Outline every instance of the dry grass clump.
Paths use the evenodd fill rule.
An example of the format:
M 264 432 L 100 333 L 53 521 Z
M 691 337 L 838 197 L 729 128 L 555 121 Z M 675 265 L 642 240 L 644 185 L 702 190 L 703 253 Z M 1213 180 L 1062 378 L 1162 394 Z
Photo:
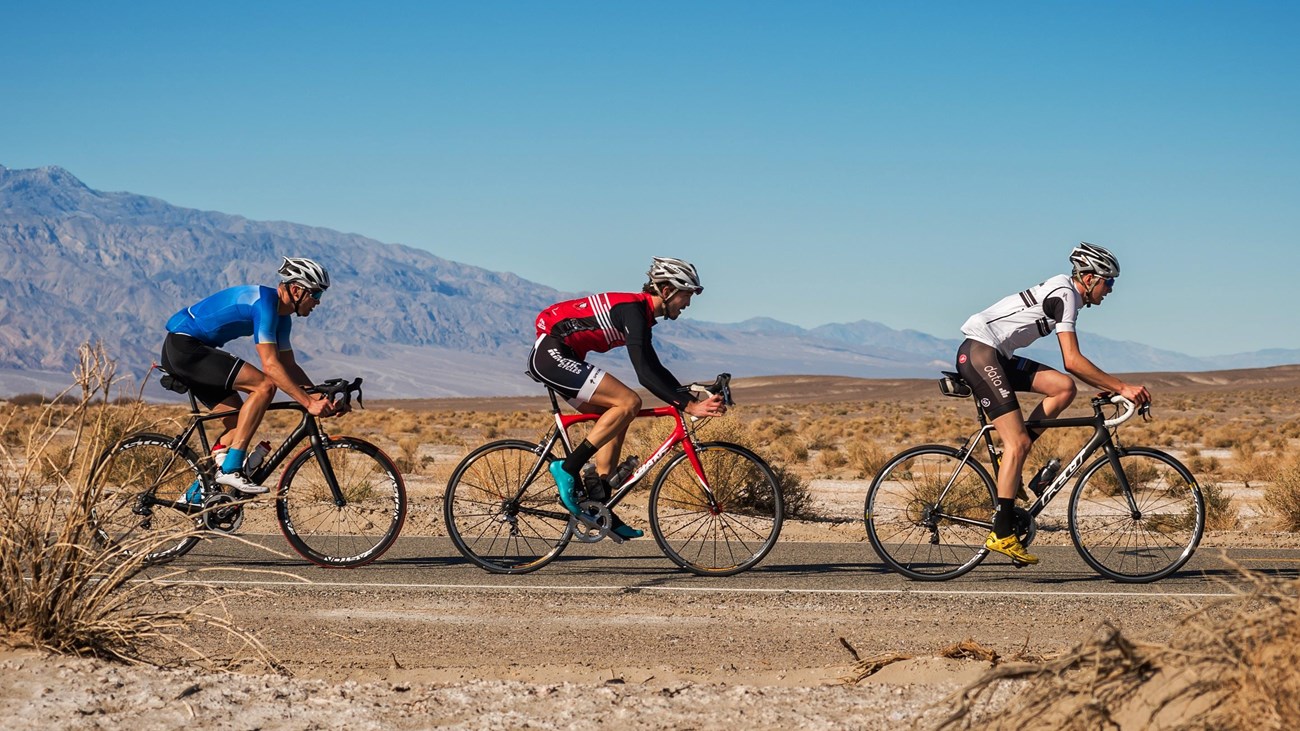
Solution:
M 1003 681 L 1021 681 L 1011 705 L 996 712 L 998 728 L 1106 729 L 1111 728 L 1217 729 L 1292 729 L 1300 722 L 1300 675 L 1293 671 L 1300 663 L 1300 581 L 1283 582 L 1243 573 L 1253 586 L 1250 592 L 1211 605 L 1184 619 L 1170 645 L 1133 643 L 1111 624 L 1102 625 L 1092 639 L 1050 662 L 1009 664 L 995 668 L 955 697 L 959 708 L 939 728 L 983 728 L 991 719 L 980 717 L 976 702 L 990 694 Z
M 56 403 L 32 422 L 21 447 L 0 446 L 0 617 L 0 642 L 67 654 L 88 655 L 133 662 L 170 662 L 182 659 L 205 661 L 204 655 L 186 643 L 184 629 L 200 622 L 226 630 L 255 658 L 270 664 L 269 654 L 256 641 L 207 609 L 222 598 L 211 592 L 179 609 L 165 609 L 177 591 L 144 574 L 143 554 L 157 543 L 131 555 L 102 546 L 94 530 L 93 511 L 98 496 L 88 478 L 96 456 L 115 438 L 139 423 L 143 410 L 138 401 L 127 406 L 107 406 L 115 380 L 115 365 L 100 346 L 83 345 L 79 350 L 80 362 L 74 376 L 80 395 L 72 408 Z M 5 418 L 6 430 L 13 425 L 15 411 Z M 173 540 L 179 536 L 159 536 L 158 541 Z
M 1266 507 L 1276 518 L 1283 530 L 1295 532 L 1300 530 L 1300 457 L 1293 456 L 1289 460 L 1277 465 L 1264 492 L 1264 502 Z
M 1240 530 L 1242 524 L 1239 510 L 1235 500 L 1223 490 L 1222 486 L 1217 483 L 1204 483 L 1200 485 L 1205 505 L 1205 530 L 1214 531 Z M 1185 517 L 1188 523 L 1194 520 L 1194 515 L 1189 515 Z

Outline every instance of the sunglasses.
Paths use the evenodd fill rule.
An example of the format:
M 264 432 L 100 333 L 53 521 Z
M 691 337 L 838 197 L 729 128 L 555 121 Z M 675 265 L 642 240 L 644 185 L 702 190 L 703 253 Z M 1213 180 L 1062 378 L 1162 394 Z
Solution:
M 324 290 L 322 289 L 308 289 L 302 285 L 298 285 L 305 295 L 318 302 L 320 301 Z
M 1103 280 L 1108 289 L 1113 289 L 1116 279 L 1115 277 L 1111 277 Z M 315 298 L 319 300 L 319 296 Z

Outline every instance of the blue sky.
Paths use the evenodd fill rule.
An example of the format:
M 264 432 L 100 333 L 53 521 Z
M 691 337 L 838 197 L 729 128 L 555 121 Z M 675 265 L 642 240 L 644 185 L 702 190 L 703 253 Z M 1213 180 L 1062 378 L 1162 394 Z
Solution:
M 764 315 L 806 326 L 864 319 L 952 338 L 968 314 L 1065 268 L 1068 251 L 1079 239 L 1110 246 L 1125 269 L 1112 297 L 1081 319 L 1085 354 L 1088 331 L 1201 356 L 1300 345 L 1294 305 L 1300 214 L 1300 4 L 1243 2 L 746 2 L 72 3 L 56 1 L 0 4 L 0 165 L 15 168 L 62 165 L 96 189 L 148 194 L 186 206 L 355 232 L 573 291 L 636 289 L 652 254 L 686 257 L 698 263 L 707 288 L 688 316 L 723 323 Z

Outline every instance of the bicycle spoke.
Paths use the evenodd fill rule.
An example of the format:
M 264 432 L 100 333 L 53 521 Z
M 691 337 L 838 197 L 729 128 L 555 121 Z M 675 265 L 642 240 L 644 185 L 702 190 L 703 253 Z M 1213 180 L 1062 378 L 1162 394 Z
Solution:
M 660 474 L 651 492 L 650 503 L 651 528 L 660 547 L 671 560 L 690 571 L 705 575 L 730 575 L 752 567 L 764 557 L 776 541 L 783 517 L 780 489 L 770 469 L 755 455 L 741 447 L 725 443 L 698 444 L 698 455 L 713 492 L 713 500 L 709 498 L 685 454 L 678 455 Z
M 484 445 L 467 456 L 455 470 L 444 495 L 444 518 L 453 542 L 464 556 L 486 570 L 501 573 L 520 573 L 535 570 L 549 562 L 563 550 L 569 539 L 569 513 L 560 505 L 555 485 L 539 478 L 525 486 L 524 482 L 538 462 L 537 444 L 508 440 Z
M 343 504 L 337 505 L 333 491 L 312 449 L 304 450 L 286 468 L 277 505 L 277 514 L 287 541 L 305 558 L 323 566 L 359 566 L 371 562 L 383 554 L 397 538 L 406 517 L 405 491 L 397 467 L 377 448 L 359 439 L 342 437 L 323 443 Z
M 986 554 L 983 545 L 989 529 L 986 525 L 994 505 L 995 489 L 989 475 L 971 462 L 963 462 L 957 450 L 942 445 L 928 445 L 907 450 L 892 458 L 875 477 L 869 489 L 864 512 L 868 536 L 878 555 L 890 568 L 911 578 L 925 580 L 946 580 L 962 575 L 979 563 Z
M 1069 513 L 1072 539 L 1084 560 L 1102 575 L 1117 581 L 1134 582 L 1154 581 L 1175 571 L 1189 559 L 1199 541 L 1204 522 L 1204 504 L 1194 480 L 1184 466 L 1166 453 L 1144 448 L 1121 450 L 1120 461 L 1128 486 L 1128 492 L 1121 484 L 1109 460 L 1102 458 L 1089 465 L 1071 499 Z M 1130 506 L 1129 496 L 1138 507 L 1136 516 Z

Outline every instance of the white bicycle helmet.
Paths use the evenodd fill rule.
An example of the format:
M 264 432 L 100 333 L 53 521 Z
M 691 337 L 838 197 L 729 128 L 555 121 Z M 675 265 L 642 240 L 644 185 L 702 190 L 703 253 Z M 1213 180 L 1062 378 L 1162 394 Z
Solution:
M 650 281 L 656 284 L 666 284 L 678 290 L 685 291 L 689 290 L 699 295 L 703 290 L 696 268 L 690 263 L 680 259 L 664 257 L 654 257 L 648 275 Z
M 314 290 L 326 290 L 330 285 L 330 278 L 328 272 L 320 265 L 311 259 L 286 257 L 278 272 L 281 277 L 281 283 L 297 283 Z
M 1115 256 L 1105 248 L 1086 242 L 1082 242 L 1074 248 L 1070 256 L 1076 276 L 1087 273 L 1092 273 L 1104 278 L 1110 278 L 1117 277 L 1120 273 L 1120 265 Z

